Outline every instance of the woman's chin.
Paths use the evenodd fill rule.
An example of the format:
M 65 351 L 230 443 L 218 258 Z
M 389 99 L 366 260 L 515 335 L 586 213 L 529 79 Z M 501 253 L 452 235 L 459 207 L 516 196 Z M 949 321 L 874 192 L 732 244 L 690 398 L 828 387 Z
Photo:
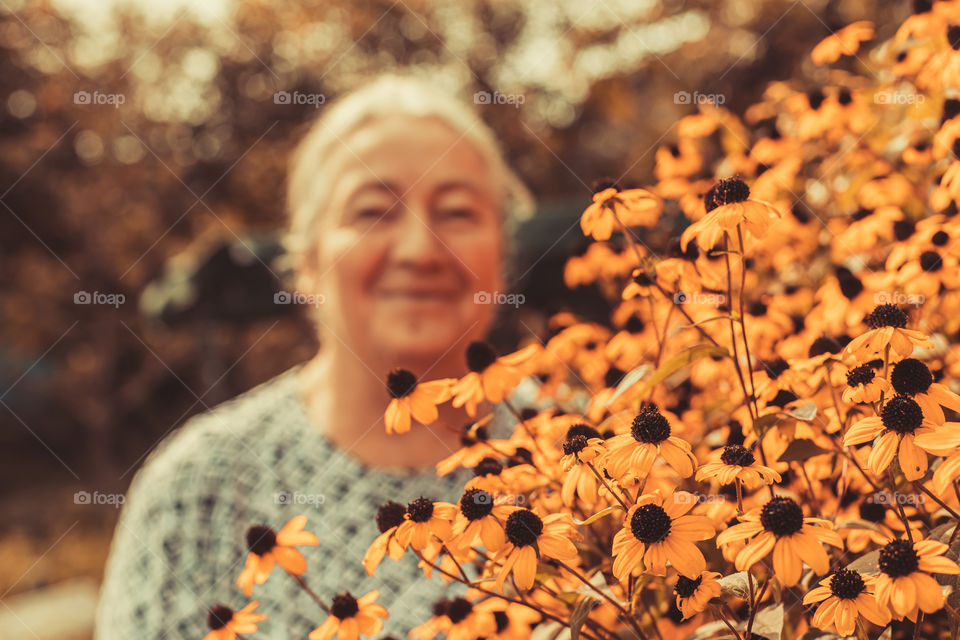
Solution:
M 475 331 L 480 324 L 476 323 L 471 330 L 471 324 L 463 326 L 453 318 L 430 320 L 421 318 L 416 322 L 403 322 L 398 319 L 388 326 L 380 327 L 379 331 L 374 332 L 375 338 L 371 343 L 382 346 L 377 351 L 382 354 L 389 352 L 397 362 L 426 363 L 431 366 L 452 355 L 461 359 L 467 344 L 483 333 Z

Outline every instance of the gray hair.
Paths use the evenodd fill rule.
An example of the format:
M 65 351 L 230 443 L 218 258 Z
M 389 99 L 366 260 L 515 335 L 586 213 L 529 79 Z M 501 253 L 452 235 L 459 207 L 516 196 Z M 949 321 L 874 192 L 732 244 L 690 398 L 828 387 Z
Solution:
M 472 108 L 449 93 L 426 81 L 409 76 L 387 74 L 338 99 L 323 111 L 292 155 L 287 188 L 287 204 L 290 221 L 288 233 L 285 243 L 297 266 L 315 241 L 317 226 L 332 187 L 329 179 L 318 170 L 344 138 L 360 127 L 382 117 L 401 115 L 438 118 L 471 143 L 486 161 L 497 184 L 506 237 L 511 238 L 517 220 L 529 218 L 534 210 L 533 197 L 521 180 L 507 165 L 493 133 Z

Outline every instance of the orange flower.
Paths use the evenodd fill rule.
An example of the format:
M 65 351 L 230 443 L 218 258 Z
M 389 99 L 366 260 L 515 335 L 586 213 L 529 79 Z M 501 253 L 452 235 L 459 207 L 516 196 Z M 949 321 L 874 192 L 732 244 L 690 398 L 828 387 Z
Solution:
M 254 584 L 264 584 L 277 564 L 294 576 L 302 576 L 306 570 L 306 561 L 303 555 L 293 547 L 298 546 L 316 546 L 320 542 L 313 533 L 303 530 L 307 519 L 303 515 L 292 518 L 278 533 L 267 525 L 255 525 L 250 527 L 246 534 L 246 540 L 249 551 L 245 567 L 238 578 L 236 586 L 242 589 L 246 596 L 250 597 Z
M 674 590 L 676 597 L 677 606 L 685 618 L 689 618 L 705 610 L 710 600 L 721 595 L 722 587 L 716 579 L 722 575 L 716 572 L 704 571 L 695 580 L 679 574 Z
M 475 416 L 477 407 L 484 399 L 496 404 L 502 401 L 522 380 L 526 373 L 522 368 L 540 349 L 539 345 L 533 344 L 512 354 L 499 357 L 488 343 L 475 341 L 468 346 L 466 354 L 467 364 L 471 372 L 452 385 L 453 400 L 452 405 L 457 408 L 464 406 L 471 417 Z
M 919 331 L 906 329 L 907 314 L 894 304 L 880 304 L 864 320 L 871 329 L 850 342 L 843 350 L 844 355 L 852 355 L 864 362 L 884 353 L 887 346 L 901 358 L 909 357 L 915 346 L 926 347 L 932 346 L 926 335 Z
M 357 600 L 348 592 L 336 595 L 333 599 L 330 609 L 330 615 L 320 626 L 309 633 L 309 640 L 329 640 L 335 635 L 341 640 L 357 640 L 360 635 L 369 636 L 377 635 L 383 628 L 382 618 L 387 618 L 389 614 L 384 607 L 374 603 L 378 595 L 378 590 L 373 590 Z
M 563 446 L 564 455 L 560 460 L 561 469 L 566 473 L 561 491 L 561 496 L 565 505 L 572 506 L 577 495 L 588 505 L 594 505 L 598 500 L 598 475 L 585 464 L 591 463 L 606 452 L 603 440 L 595 429 L 584 423 L 569 427 Z
M 781 214 L 769 203 L 749 199 L 750 193 L 748 185 L 738 178 L 722 179 L 710 189 L 705 198 L 706 215 L 685 229 L 681 237 L 681 250 L 686 251 L 688 243 L 695 238 L 699 247 L 704 251 L 713 248 L 725 233 L 734 231 L 742 223 L 744 231 L 757 238 L 764 235 L 774 219 Z
M 716 451 L 713 455 L 717 460 L 705 464 L 697 470 L 695 479 L 701 481 L 710 478 L 716 478 L 721 485 L 729 484 L 738 479 L 747 489 L 753 489 L 764 483 L 769 484 L 781 481 L 781 476 L 774 470 L 756 463 L 753 453 L 740 445 L 725 446 L 722 451 Z
M 436 535 L 444 543 L 452 537 L 452 530 L 451 523 L 456 514 L 456 505 L 444 502 L 434 502 L 427 498 L 421 497 L 408 504 L 403 523 L 399 525 L 396 535 L 397 541 L 405 548 L 409 546 L 417 550 L 423 550 L 431 539 L 430 534 Z
M 835 574 L 820 581 L 820 585 L 806 594 L 802 600 L 805 605 L 822 602 L 813 616 L 813 625 L 821 629 L 831 631 L 835 629 L 838 634 L 845 637 L 853 635 L 856 627 L 857 617 L 860 616 L 881 627 L 886 625 L 890 620 L 890 613 L 886 608 L 879 606 L 871 592 L 876 582 L 876 577 L 864 576 L 855 570 L 839 569 Z
M 627 227 L 642 225 L 647 226 L 654 226 L 658 220 L 662 204 L 659 198 L 652 193 L 642 189 L 621 190 L 615 185 L 603 183 L 595 190 L 592 203 L 583 213 L 580 222 L 583 233 L 598 241 L 604 241 L 609 239 L 617 222 Z
M 399 560 L 404 555 L 405 547 L 398 542 L 396 535 L 397 530 L 405 520 L 406 509 L 403 505 L 393 501 L 389 501 L 378 507 L 376 522 L 380 534 L 371 545 L 365 554 L 362 563 L 367 573 L 372 576 L 385 555 L 389 553 L 390 557 L 395 561 Z
M 507 545 L 494 557 L 494 561 L 502 561 L 502 565 L 496 578 L 496 588 L 498 592 L 503 593 L 503 583 L 509 575 L 513 574 L 518 588 L 525 591 L 533 588 L 539 558 L 553 558 L 566 563 L 574 562 L 579 555 L 572 541 L 578 535 L 574 528 L 570 515 L 566 513 L 555 513 L 542 518 L 532 510 L 518 507 L 509 515 L 505 527 Z
M 814 63 L 819 66 L 835 62 L 842 56 L 854 56 L 858 50 L 861 42 L 874 38 L 874 25 L 868 21 L 858 21 L 843 28 L 829 36 L 816 45 L 811 53 L 811 57 Z
M 897 393 L 910 397 L 922 408 L 924 417 L 936 425 L 943 424 L 945 416 L 941 407 L 946 407 L 956 412 L 960 412 L 960 397 L 943 384 L 934 382 L 933 375 L 925 363 L 913 358 L 907 358 L 894 364 L 890 377 L 890 382 Z
M 705 516 L 687 514 L 697 503 L 696 497 L 687 492 L 679 491 L 665 498 L 658 492 L 643 495 L 627 513 L 621 530 L 615 534 L 612 553 L 614 557 L 613 574 L 625 584 L 629 575 L 639 575 L 644 571 L 642 563 L 646 562 L 646 572 L 658 576 L 666 576 L 666 562 L 670 562 L 679 573 L 693 579 L 700 576 L 706 568 L 704 556 L 693 542 L 711 538 L 715 533 L 713 522 Z
M 692 475 L 696 466 L 696 459 L 691 452 L 690 444 L 681 439 L 671 435 L 671 427 L 666 417 L 653 405 L 646 405 L 634 419 L 630 433 L 615 436 L 607 441 L 609 451 L 606 461 L 607 470 L 614 478 L 619 479 L 629 475 L 644 477 L 649 473 L 657 456 L 661 454 L 668 464 L 682 477 L 688 477 Z
M 881 607 L 886 607 L 899 619 L 906 617 L 914 620 L 919 609 L 926 613 L 933 613 L 943 607 L 944 599 L 940 586 L 931 574 L 960 574 L 960 567 L 952 560 L 943 555 L 949 550 L 946 544 L 932 540 L 924 540 L 913 543 L 907 540 L 891 540 L 880 551 L 879 563 L 880 573 L 876 583 L 876 600 Z
M 388 403 L 384 418 L 387 433 L 407 433 L 411 428 L 411 414 L 421 425 L 429 425 L 438 419 L 437 405 L 450 398 L 451 393 L 450 388 L 456 379 L 443 379 L 419 383 L 413 373 L 404 369 L 396 369 L 387 376 L 387 387 L 393 399 Z
M 868 363 L 850 369 L 847 373 L 847 386 L 842 393 L 842 397 L 845 402 L 855 403 L 873 403 L 878 402 L 884 393 L 890 394 L 892 389 L 889 382 L 881 376 L 877 375 L 874 367 Z
M 474 640 L 489 637 L 496 633 L 498 626 L 493 612 L 473 603 L 464 597 L 456 597 L 450 600 L 443 599 L 436 602 L 433 607 L 433 615 L 430 620 L 410 631 L 408 636 L 425 640 L 431 640 L 439 633 L 444 633 L 447 640 Z
M 252 612 L 258 605 L 258 601 L 253 601 L 240 610 L 235 612 L 224 604 L 218 604 L 208 610 L 207 619 L 207 625 L 211 630 L 204 638 L 204 640 L 234 640 L 240 633 L 254 633 L 257 629 L 256 623 L 266 619 L 266 615 Z
M 791 587 L 799 582 L 804 562 L 820 575 L 825 574 L 829 569 L 829 557 L 820 542 L 843 548 L 842 540 L 838 533 L 829 528 L 832 524 L 826 520 L 804 516 L 801 507 L 789 497 L 779 496 L 771 499 L 761 508 L 757 508 L 740 517 L 741 523 L 733 526 L 720 533 L 717 538 L 718 546 L 749 538 L 747 545 L 736 555 L 735 564 L 738 571 L 746 571 L 772 551 L 774 571 L 784 586 Z
M 480 540 L 489 552 L 497 552 L 503 547 L 506 541 L 503 522 L 512 510 L 512 506 L 496 501 L 492 495 L 486 491 L 478 488 L 466 489 L 460 500 L 460 507 L 452 528 L 455 539 L 452 545 L 456 548 L 469 548 Z
M 848 429 L 844 437 L 844 447 L 869 442 L 880 436 L 874 445 L 868 460 L 868 467 L 877 475 L 882 474 L 887 468 L 895 455 L 899 453 L 899 461 L 901 469 L 908 480 L 917 480 L 926 474 L 928 462 L 925 450 L 915 443 L 915 437 L 929 433 L 934 442 L 928 440 L 926 446 L 936 446 L 936 437 L 930 428 L 932 424 L 924 419 L 921 407 L 913 400 L 906 396 L 896 395 L 884 404 L 879 417 L 868 417 L 859 421 Z

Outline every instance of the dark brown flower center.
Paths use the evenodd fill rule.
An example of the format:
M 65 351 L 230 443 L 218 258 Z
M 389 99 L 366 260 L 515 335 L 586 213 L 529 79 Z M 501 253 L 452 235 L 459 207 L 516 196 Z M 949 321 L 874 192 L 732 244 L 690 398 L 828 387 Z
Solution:
M 575 436 L 582 436 L 589 440 L 592 438 L 602 438 L 602 435 L 593 427 L 583 423 L 577 423 L 568 428 L 566 435 L 566 439 L 569 439 Z
M 477 520 L 487 516 L 491 513 L 493 506 L 493 500 L 491 495 L 487 492 L 481 489 L 473 488 L 465 491 L 460 501 L 460 509 L 462 514 L 470 521 Z
M 353 617 L 359 612 L 359 606 L 357 600 L 348 592 L 334 596 L 332 601 L 331 610 L 331 614 L 341 620 Z
M 899 394 L 910 396 L 926 392 L 934 381 L 932 373 L 926 364 L 914 358 L 907 358 L 894 365 L 891 376 L 891 384 Z
M 576 435 L 567 439 L 563 444 L 563 451 L 565 455 L 577 454 L 588 446 L 588 441 L 586 437 L 581 435 Z
M 808 351 L 808 357 L 812 358 L 824 354 L 838 354 L 842 348 L 840 344 L 835 338 L 828 336 L 821 336 L 814 341 Z
M 475 477 L 494 475 L 500 475 L 503 469 L 503 464 L 497 459 L 490 457 L 483 457 L 473 470 Z
M 678 596 L 686 598 L 691 596 L 701 584 L 702 580 L 702 576 L 693 580 L 682 575 L 679 575 L 675 588 L 675 592 Z
M 671 428 L 669 422 L 659 411 L 656 407 L 648 405 L 641 410 L 634 419 L 631 430 L 633 437 L 639 442 L 654 444 L 659 443 L 667 439 L 671 434 Z
M 620 188 L 616 181 L 608 177 L 603 177 L 593 180 L 591 186 L 591 190 L 594 195 L 610 188 L 620 191 Z
M 654 504 L 646 504 L 637 508 L 632 517 L 630 525 L 633 535 L 639 540 L 647 544 L 663 541 L 669 534 L 671 529 L 671 519 L 662 507 Z
M 764 528 L 778 537 L 790 536 L 800 531 L 803 525 L 803 512 L 799 505 L 790 498 L 781 496 L 773 498 L 765 504 L 761 511 L 760 521 Z
M 407 370 L 398 368 L 389 373 L 387 379 L 387 387 L 391 395 L 395 398 L 401 398 L 413 392 L 417 384 L 417 379 L 415 375 Z
M 415 522 L 421 523 L 429 521 L 432 517 L 434 508 L 433 502 L 429 499 L 422 496 L 407 505 L 407 512 L 409 519 Z
M 750 192 L 748 185 L 742 180 L 738 178 L 730 178 L 720 180 L 708 191 L 705 197 L 705 204 L 707 212 L 724 205 L 745 201 L 749 198 Z
M 897 328 L 904 328 L 907 323 L 907 314 L 895 305 L 887 303 L 879 305 L 865 318 L 866 324 L 872 329 L 876 329 L 889 326 Z
M 893 578 L 901 577 L 909 575 L 918 569 L 918 558 L 912 543 L 907 540 L 893 540 L 885 545 L 880 551 L 878 564 L 882 572 Z
M 853 387 L 860 385 L 866 385 L 873 381 L 875 374 L 874 369 L 868 364 L 864 364 L 850 370 L 847 374 L 847 382 L 848 386 Z
M 954 50 L 960 50 L 960 26 L 956 25 L 949 25 L 947 29 L 947 38 L 950 45 Z
M 449 602 L 445 613 L 452 623 L 456 624 L 461 622 L 469 616 L 472 611 L 473 607 L 471 602 L 461 597 L 457 597 Z
M 399 526 L 403 522 L 406 509 L 402 504 L 393 501 L 389 501 L 379 506 L 376 517 L 377 527 L 381 534 L 396 526 Z
M 842 599 L 854 599 L 864 591 L 866 586 L 859 572 L 845 569 L 840 569 L 831 577 L 830 584 L 830 588 L 833 595 Z
M 932 236 L 931 241 L 935 246 L 945 246 L 949 240 L 950 237 L 949 234 L 941 230 L 942 231 L 938 231 Z
M 862 502 L 859 507 L 859 516 L 864 520 L 875 523 L 880 523 L 885 519 L 886 513 L 886 508 L 883 503 L 872 498 L 868 498 Z
M 209 629 L 216 630 L 223 628 L 230 622 L 234 614 L 232 609 L 222 604 L 217 604 L 208 610 L 206 621 Z
M 249 551 L 257 555 L 262 556 L 270 552 L 277 545 L 276 533 L 271 527 L 264 525 L 254 525 L 248 528 L 246 535 L 246 541 Z
M 505 527 L 506 536 L 511 543 L 517 547 L 522 547 L 534 544 L 542 532 L 543 528 L 543 523 L 540 517 L 528 509 L 521 509 L 511 513 L 507 520 Z
M 467 364 L 469 369 L 474 372 L 480 373 L 484 371 L 492 364 L 496 361 L 496 353 L 492 347 L 485 342 L 475 341 L 470 343 L 467 348 L 466 355 Z
M 922 408 L 912 399 L 902 395 L 896 395 L 885 404 L 881 411 L 881 419 L 885 428 L 902 434 L 912 433 L 921 426 L 923 418 Z
M 731 445 L 725 447 L 720 459 L 724 464 L 734 466 L 742 466 L 746 467 L 752 465 L 755 461 L 754 455 L 744 447 L 740 445 Z
M 919 260 L 922 268 L 925 272 L 937 272 L 942 268 L 943 264 L 940 254 L 935 251 L 929 250 L 922 253 Z

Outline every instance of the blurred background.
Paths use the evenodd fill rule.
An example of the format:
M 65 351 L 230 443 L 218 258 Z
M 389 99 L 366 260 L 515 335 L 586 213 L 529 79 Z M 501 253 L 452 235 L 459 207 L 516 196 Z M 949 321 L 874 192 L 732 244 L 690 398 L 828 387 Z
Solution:
M 589 290 L 563 291 L 562 262 L 586 247 L 577 224 L 595 178 L 609 175 L 626 185 L 650 183 L 656 148 L 674 142 L 674 121 L 695 110 L 696 93 L 717 95 L 737 113 L 753 102 L 769 80 L 788 79 L 809 90 L 809 50 L 831 31 L 861 18 L 875 21 L 881 40 L 910 12 L 909 2 L 858 0 L 459 0 L 287 0 L 0 0 L 0 487 L 0 638 L 89 638 L 99 579 L 125 488 L 152 447 L 185 420 L 309 358 L 317 347 L 306 313 L 300 306 L 273 302 L 287 287 L 283 255 L 277 240 L 284 223 L 283 191 L 288 154 L 325 102 L 382 71 L 407 70 L 427 75 L 473 102 L 498 134 L 509 157 L 539 199 L 539 209 L 519 227 L 513 290 L 526 296 L 526 304 L 498 327 L 497 341 L 510 343 L 516 322 L 542 327 L 544 316 L 565 308 L 604 318 L 608 307 Z

